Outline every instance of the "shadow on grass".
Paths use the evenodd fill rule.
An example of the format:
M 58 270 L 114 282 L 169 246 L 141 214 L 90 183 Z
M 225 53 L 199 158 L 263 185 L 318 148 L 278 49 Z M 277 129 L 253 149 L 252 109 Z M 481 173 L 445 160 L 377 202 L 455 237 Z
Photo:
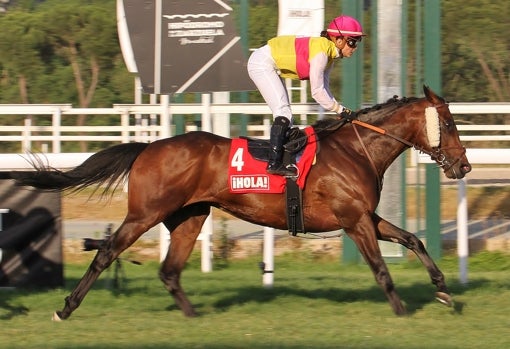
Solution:
M 23 296 L 30 292 L 43 292 L 42 290 L 38 290 L 32 291 L 24 290 L 18 291 L 18 289 L 9 287 L 7 288 L 0 288 L 0 320 L 10 320 L 15 317 L 20 316 L 27 316 L 29 312 L 29 308 L 19 303 L 18 299 Z
M 220 296 L 211 304 L 201 303 L 192 304 L 201 316 L 207 313 L 210 306 L 219 311 L 223 312 L 232 307 L 254 302 L 259 303 L 269 303 L 276 300 L 280 297 L 291 296 L 308 299 L 321 299 L 340 304 L 344 304 L 367 301 L 380 303 L 388 302 L 381 288 L 377 284 L 367 287 L 342 284 L 338 287 L 320 287 L 321 277 L 313 277 L 317 283 L 316 287 L 301 288 L 289 286 L 275 286 L 271 288 L 264 288 L 260 286 L 251 286 L 245 287 L 229 286 L 228 281 L 222 291 L 215 287 L 209 290 L 201 290 L 201 295 L 215 294 Z M 405 285 L 395 284 L 398 293 L 405 304 L 409 315 L 413 315 L 425 306 L 434 302 L 435 287 L 426 281 Z M 19 299 L 29 294 L 47 293 L 47 290 L 34 290 L 19 289 L 15 290 L 0 290 L 0 320 L 9 320 L 15 317 L 29 314 L 29 308 L 21 304 Z M 491 284 L 491 280 L 480 278 L 471 280 L 468 286 L 464 286 L 457 280 L 450 280 L 449 285 L 451 294 L 454 299 L 453 313 L 462 314 L 465 304 L 455 298 L 462 295 L 466 292 L 484 288 Z M 161 295 L 161 287 L 147 286 L 140 286 L 140 282 L 132 283 L 128 281 L 118 289 L 109 289 L 114 296 L 121 294 L 128 297 L 151 297 L 152 292 L 156 295 Z M 161 308 L 170 311 L 180 311 L 169 294 L 167 303 L 161 304 Z M 68 278 L 64 289 L 70 293 L 79 280 L 78 278 Z M 98 280 L 92 289 L 105 289 L 108 281 L 104 280 Z M 193 293 L 193 285 L 189 285 L 185 290 Z M 279 281 L 285 284 L 285 279 Z
M 262 303 L 272 302 L 279 297 L 284 296 L 294 296 L 309 299 L 322 299 L 342 304 L 367 301 L 376 302 L 388 302 L 381 288 L 375 285 L 367 288 L 338 287 L 330 288 L 302 289 L 292 287 L 282 286 L 278 286 L 268 289 L 260 287 L 245 287 L 233 289 L 226 289 L 227 293 L 234 295 L 224 297 L 214 303 L 214 307 L 224 311 L 231 307 L 246 304 L 251 302 Z M 427 283 L 420 282 L 407 286 L 402 286 L 396 285 L 396 289 L 402 300 L 405 304 L 409 315 L 413 314 L 427 305 L 435 301 L 435 287 Z M 454 282 L 450 290 L 455 302 L 451 311 L 457 314 L 461 314 L 465 304 L 459 301 L 455 301 L 455 296 L 459 296 L 470 290 L 482 288 L 490 282 L 488 280 L 478 279 L 470 282 L 469 287 L 466 287 Z M 199 310 L 202 305 L 195 305 Z
M 24 315 L 24 316 L 28 315 L 29 309 L 26 307 L 22 305 L 13 305 L 13 304 L 9 302 L 9 300 L 3 297 L 1 298 L 0 299 L 0 320 L 10 320 L 15 317 Z

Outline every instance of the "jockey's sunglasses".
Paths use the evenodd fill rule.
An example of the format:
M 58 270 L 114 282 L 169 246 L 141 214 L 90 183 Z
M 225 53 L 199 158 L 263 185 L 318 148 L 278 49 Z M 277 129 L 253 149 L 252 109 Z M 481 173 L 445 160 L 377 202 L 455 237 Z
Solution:
M 360 39 L 348 38 L 346 38 L 346 43 L 348 47 L 352 48 L 356 48 L 358 44 L 361 40 L 361 36 Z

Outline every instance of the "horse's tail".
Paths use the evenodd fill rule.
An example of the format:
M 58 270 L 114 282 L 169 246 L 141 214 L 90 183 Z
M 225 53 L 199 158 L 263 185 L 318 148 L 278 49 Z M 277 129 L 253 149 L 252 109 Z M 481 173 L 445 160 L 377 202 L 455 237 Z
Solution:
M 51 168 L 44 164 L 41 158 L 35 155 L 30 159 L 31 163 L 35 170 L 31 172 L 11 172 L 11 178 L 15 179 L 17 185 L 30 186 L 45 190 L 59 191 L 71 188 L 73 192 L 79 191 L 89 186 L 94 184 L 98 187 L 104 185 L 103 194 L 106 194 L 110 189 L 114 190 L 129 173 L 134 162 L 139 155 L 149 145 L 146 143 L 124 143 L 110 147 L 92 155 L 80 165 L 71 170 L 65 172 Z

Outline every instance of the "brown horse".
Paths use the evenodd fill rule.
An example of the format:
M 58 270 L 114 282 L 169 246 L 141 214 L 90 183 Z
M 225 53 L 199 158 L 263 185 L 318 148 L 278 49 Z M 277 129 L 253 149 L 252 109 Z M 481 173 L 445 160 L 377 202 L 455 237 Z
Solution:
M 280 229 L 287 229 L 285 197 L 281 194 L 231 194 L 227 181 L 228 158 L 231 140 L 206 132 L 194 132 L 157 141 L 151 144 L 139 143 L 120 144 L 96 153 L 78 167 L 66 172 L 55 171 L 36 164 L 36 172 L 13 174 L 19 184 L 52 190 L 81 189 L 91 185 L 105 185 L 108 190 L 128 174 L 128 212 L 122 224 L 100 249 L 83 277 L 65 301 L 64 309 L 53 314 L 55 320 L 66 319 L 77 309 L 96 279 L 118 256 L 150 228 L 161 222 L 171 231 L 171 245 L 160 270 L 160 278 L 186 316 L 196 316 L 195 311 L 180 284 L 180 275 L 212 206 L 226 211 L 243 220 Z M 392 162 L 407 148 L 412 147 L 430 155 L 450 178 L 463 178 L 471 169 L 447 103 L 424 85 L 425 98 L 392 99 L 387 102 L 358 112 L 357 119 L 340 127 L 343 121 L 332 119 L 318 123 L 314 128 L 320 143 L 320 150 L 303 191 L 304 223 L 307 232 L 323 232 L 341 229 L 354 241 L 386 295 L 394 312 L 402 316 L 406 311 L 396 291 L 388 269 L 382 257 L 377 240 L 396 242 L 413 251 L 424 265 L 437 289 L 436 298 L 447 306 L 452 303 L 443 275 L 430 257 L 421 241 L 412 234 L 397 227 L 380 217 L 375 212 L 379 201 L 383 175 Z

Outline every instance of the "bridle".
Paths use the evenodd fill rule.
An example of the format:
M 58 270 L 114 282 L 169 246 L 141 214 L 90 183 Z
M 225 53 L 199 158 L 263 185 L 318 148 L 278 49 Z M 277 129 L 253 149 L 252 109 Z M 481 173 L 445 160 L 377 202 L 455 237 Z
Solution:
M 429 155 L 433 161 L 435 161 L 438 165 L 445 172 L 451 169 L 465 155 L 466 151 L 465 147 L 459 147 L 463 150 L 458 157 L 453 161 L 449 161 L 444 153 L 444 150 L 453 149 L 459 149 L 457 148 L 451 148 L 434 147 L 431 152 L 423 148 L 414 143 L 390 133 L 381 128 L 356 119 L 351 121 L 357 137 L 360 142 L 365 153 L 370 162 L 372 167 L 378 178 L 379 187 L 382 188 L 382 180 L 380 177 L 374 162 L 363 141 L 357 129 L 356 125 L 358 125 L 376 132 L 390 137 L 408 146 L 417 150 L 422 153 Z M 437 109 L 448 105 L 445 102 L 438 105 L 431 105 Z M 456 178 L 458 176 L 454 173 Z

